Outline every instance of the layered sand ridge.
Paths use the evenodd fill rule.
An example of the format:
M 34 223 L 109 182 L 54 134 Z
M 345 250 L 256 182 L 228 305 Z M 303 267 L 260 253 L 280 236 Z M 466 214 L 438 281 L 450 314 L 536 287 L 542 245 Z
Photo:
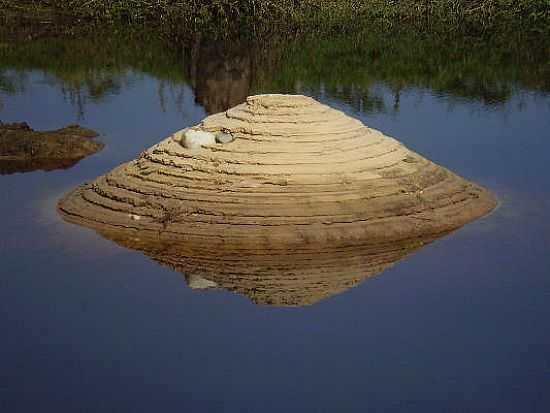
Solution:
M 382 246 L 418 244 L 445 234 L 489 212 L 496 204 L 494 197 L 484 189 L 427 160 L 391 138 L 342 113 L 305 96 L 258 95 L 225 112 L 210 116 L 194 129 L 214 133 L 223 132 L 234 139 L 228 143 L 207 145 L 197 149 L 188 149 L 182 143 L 184 131 L 178 132 L 145 151 L 138 159 L 122 165 L 92 183 L 79 187 L 60 201 L 59 209 L 66 220 L 95 229 L 120 243 L 140 244 L 140 240 L 167 239 L 181 251 L 176 260 L 160 260 L 185 271 L 185 262 L 222 262 L 231 265 L 231 258 L 238 257 L 265 269 L 278 257 L 300 259 L 300 253 L 312 260 L 317 252 L 352 251 L 360 248 L 363 255 Z M 206 275 L 219 275 L 220 265 L 206 265 Z M 157 248 L 131 246 L 158 258 Z

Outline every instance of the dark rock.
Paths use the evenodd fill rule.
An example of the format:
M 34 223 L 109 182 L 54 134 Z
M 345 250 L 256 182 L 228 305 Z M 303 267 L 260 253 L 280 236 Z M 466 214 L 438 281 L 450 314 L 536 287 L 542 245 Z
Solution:
M 43 170 L 66 169 L 73 166 L 82 159 L 103 149 L 104 145 L 94 140 L 98 135 L 95 131 L 75 125 L 70 125 L 62 129 L 51 131 L 35 131 L 26 122 L 5 124 L 0 122 L 0 174 L 9 174 L 19 172 L 28 172 L 36 170 Z

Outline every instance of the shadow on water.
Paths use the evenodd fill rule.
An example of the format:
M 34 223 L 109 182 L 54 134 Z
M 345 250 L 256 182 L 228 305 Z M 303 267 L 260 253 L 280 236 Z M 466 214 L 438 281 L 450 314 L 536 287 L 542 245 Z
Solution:
M 473 101 L 489 107 L 505 105 L 516 92 L 550 93 L 550 70 L 548 45 L 527 43 L 519 38 L 504 42 L 475 39 L 444 40 L 405 33 L 367 33 L 348 35 L 330 39 L 274 40 L 260 44 L 243 43 L 238 41 L 211 41 L 198 35 L 184 44 L 172 44 L 152 34 L 117 32 L 69 38 L 42 39 L 31 42 L 4 42 L 0 44 L 0 92 L 9 95 L 26 87 L 25 72 L 35 69 L 43 73 L 46 82 L 57 86 L 74 105 L 80 117 L 84 117 L 87 102 L 97 102 L 130 86 L 135 76 L 146 74 L 159 79 L 159 106 L 166 105 L 166 89 L 171 91 L 177 106 L 182 86 L 192 86 L 197 101 L 209 113 L 220 112 L 243 101 L 250 94 L 271 92 L 308 93 L 317 97 L 336 98 L 344 101 L 360 112 L 375 113 L 399 111 L 401 93 L 408 88 L 427 89 L 452 101 Z M 379 91 L 381 85 L 391 92 L 391 100 Z

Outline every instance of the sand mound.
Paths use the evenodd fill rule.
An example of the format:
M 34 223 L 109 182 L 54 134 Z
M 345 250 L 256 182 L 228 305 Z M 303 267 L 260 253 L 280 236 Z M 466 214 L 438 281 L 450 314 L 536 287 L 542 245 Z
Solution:
M 210 143 L 223 140 L 210 138 L 205 146 L 186 147 L 187 130 L 176 133 L 146 151 L 137 159 L 120 166 L 91 184 L 79 187 L 59 202 L 59 209 L 66 220 L 98 230 L 125 246 L 124 237 L 139 240 L 146 233 L 160 234 L 181 250 L 190 251 L 180 256 L 191 262 L 193 256 L 204 262 L 209 256 L 218 262 L 229 257 L 288 256 L 295 254 L 359 249 L 376 250 L 377 246 L 407 244 L 399 250 L 410 250 L 409 244 L 443 235 L 487 213 L 495 207 L 495 200 L 486 190 L 425 159 L 391 138 L 338 111 L 303 96 L 261 95 L 249 97 L 246 102 L 225 112 L 208 117 L 191 131 L 210 132 L 214 137 L 231 135 L 226 143 Z M 150 255 L 159 258 L 148 246 L 140 248 Z M 177 267 L 186 267 L 178 257 L 172 264 Z

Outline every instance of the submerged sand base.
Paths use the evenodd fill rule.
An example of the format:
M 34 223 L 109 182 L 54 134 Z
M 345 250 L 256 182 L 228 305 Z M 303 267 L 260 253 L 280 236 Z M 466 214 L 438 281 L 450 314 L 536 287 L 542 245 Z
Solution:
M 142 250 L 156 259 L 189 271 L 186 264 L 198 256 L 203 262 L 210 255 L 219 263 L 236 254 L 245 263 L 255 256 L 290 256 L 289 262 L 300 259 L 296 253 L 305 248 L 308 253 L 372 248 L 404 244 L 403 250 L 445 234 L 489 212 L 496 204 L 494 197 L 484 189 L 423 158 L 393 139 L 365 126 L 359 121 L 304 96 L 263 95 L 249 97 L 246 103 L 207 118 L 193 130 L 228 135 L 234 140 L 223 144 L 211 144 L 195 149 L 185 148 L 185 132 L 177 133 L 144 152 L 138 159 L 122 165 L 94 182 L 76 189 L 59 202 L 59 209 L 66 220 L 96 229 L 122 244 Z M 132 233 L 138 238 L 145 233 L 154 233 L 171 239 L 174 251 L 183 251 L 174 262 L 164 260 L 149 246 L 139 247 L 123 240 Z M 360 279 L 370 269 L 359 266 L 354 279 Z M 400 258 L 394 254 L 386 263 Z M 123 237 L 113 235 L 117 230 Z

